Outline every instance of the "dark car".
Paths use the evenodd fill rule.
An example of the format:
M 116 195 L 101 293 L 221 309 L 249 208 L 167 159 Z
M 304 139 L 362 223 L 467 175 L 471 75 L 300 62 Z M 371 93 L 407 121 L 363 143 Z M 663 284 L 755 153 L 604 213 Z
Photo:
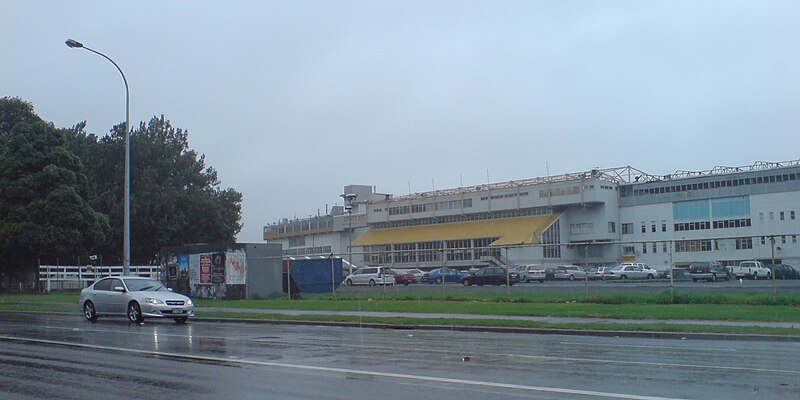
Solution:
M 472 274 L 462 277 L 460 281 L 464 286 L 479 285 L 513 285 L 520 282 L 520 278 L 518 273 L 514 272 L 507 273 L 506 269 L 501 267 L 486 267 L 479 270 Z
M 784 264 L 776 264 L 772 265 L 766 265 L 766 267 L 770 269 L 774 269 L 774 273 L 775 279 L 786 280 L 796 279 L 800 279 L 800 273 L 795 268 L 790 265 Z
M 695 262 L 690 264 L 689 269 L 689 274 L 694 282 L 701 280 L 713 281 L 722 280 L 727 280 L 731 279 L 730 271 L 716 262 Z
M 392 269 L 391 272 L 394 276 L 396 284 L 408 285 L 412 283 L 416 283 L 415 276 L 411 273 L 400 270 L 396 270 Z

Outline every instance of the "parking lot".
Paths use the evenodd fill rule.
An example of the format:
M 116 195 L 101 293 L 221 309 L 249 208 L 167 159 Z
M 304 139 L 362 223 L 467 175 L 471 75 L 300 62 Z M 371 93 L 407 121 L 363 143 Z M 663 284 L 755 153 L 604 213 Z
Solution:
M 741 280 L 736 280 L 712 282 L 684 280 L 675 280 L 671 285 L 669 280 L 655 279 L 638 281 L 630 280 L 591 280 L 587 281 L 547 280 L 542 283 L 536 282 L 515 284 L 511 287 L 487 285 L 466 287 L 458 283 L 432 284 L 418 284 L 386 286 L 356 286 L 346 287 L 342 284 L 337 291 L 344 293 L 374 292 L 379 293 L 383 291 L 403 292 L 424 291 L 450 291 L 469 292 L 482 291 L 507 292 L 542 291 L 558 293 L 604 293 L 625 291 L 636 292 L 659 292 L 673 288 L 678 291 L 718 291 L 722 292 L 735 291 L 771 293 L 774 287 L 776 293 L 790 293 L 800 291 L 800 280 Z

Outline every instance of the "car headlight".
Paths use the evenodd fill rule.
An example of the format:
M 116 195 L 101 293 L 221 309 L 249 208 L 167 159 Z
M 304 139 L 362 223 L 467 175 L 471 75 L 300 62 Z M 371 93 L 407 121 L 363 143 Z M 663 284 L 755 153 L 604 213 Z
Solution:
M 186 305 L 193 305 L 193 303 L 191 299 L 187 299 L 186 301 Z
M 145 298 L 145 302 L 149 304 L 164 304 L 162 300 L 154 298 Z

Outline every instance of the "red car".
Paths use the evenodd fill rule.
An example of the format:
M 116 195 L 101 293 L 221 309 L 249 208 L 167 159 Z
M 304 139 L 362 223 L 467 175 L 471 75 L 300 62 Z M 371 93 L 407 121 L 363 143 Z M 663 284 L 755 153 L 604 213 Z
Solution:
M 409 273 L 392 270 L 392 273 L 394 276 L 396 284 L 408 285 L 411 283 L 416 283 L 416 280 L 413 274 Z

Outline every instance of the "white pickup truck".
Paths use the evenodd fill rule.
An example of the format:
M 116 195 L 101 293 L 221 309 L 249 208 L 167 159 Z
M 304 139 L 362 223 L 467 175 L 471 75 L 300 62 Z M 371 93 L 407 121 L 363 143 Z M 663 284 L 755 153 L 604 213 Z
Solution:
M 731 274 L 737 278 L 770 279 L 772 275 L 771 270 L 763 265 L 765 264 L 758 261 L 743 261 L 737 266 L 731 266 Z

